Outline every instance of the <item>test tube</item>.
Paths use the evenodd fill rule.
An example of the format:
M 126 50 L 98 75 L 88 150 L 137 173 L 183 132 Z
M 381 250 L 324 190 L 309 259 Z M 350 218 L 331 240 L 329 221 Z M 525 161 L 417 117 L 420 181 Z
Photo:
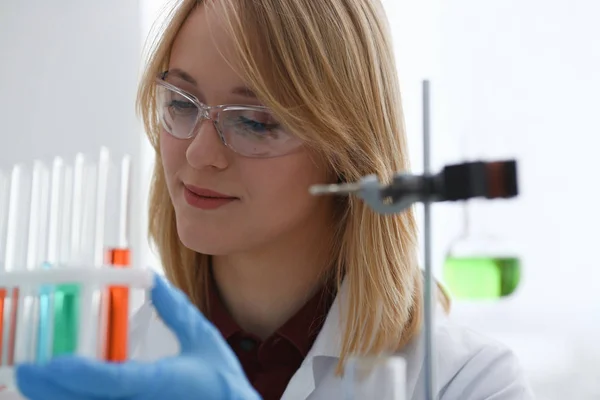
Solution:
M 6 241 L 7 225 L 10 188 L 10 180 L 8 175 L 4 171 L 0 171 L 0 272 L 3 272 L 5 268 L 5 255 Z M 0 366 L 2 363 L 4 328 L 4 306 L 6 295 L 6 288 L 0 286 Z
M 29 195 L 28 224 L 23 265 L 27 271 L 32 271 L 40 268 L 43 257 L 45 243 L 43 239 L 46 235 L 48 203 L 49 179 L 49 171 L 46 165 L 37 159 L 33 164 L 31 174 L 26 177 L 30 190 Z M 37 329 L 39 309 L 39 288 L 29 285 L 22 285 L 19 289 L 19 297 L 18 314 L 16 327 L 15 362 L 29 362 L 35 360 L 35 351 L 37 339 Z
M 128 339 L 129 299 L 129 289 L 124 286 L 114 286 L 109 288 L 110 297 L 109 316 L 107 331 L 108 336 L 106 353 L 108 361 L 117 362 L 121 362 L 127 360 L 128 350 Z M 128 154 L 122 160 L 120 168 L 120 177 L 117 246 L 113 248 L 108 249 L 108 263 L 116 268 L 126 268 L 130 267 L 130 252 L 128 236 L 129 235 L 128 226 L 130 199 L 131 165 L 131 158 Z
M 71 250 L 72 246 L 71 233 L 71 228 L 73 216 L 72 208 L 74 180 L 74 167 L 65 162 L 64 168 L 63 183 L 61 193 L 61 201 L 59 207 L 60 221 L 59 238 L 57 260 L 57 265 L 53 267 L 59 267 L 67 265 L 71 263 Z
M 61 237 L 64 244 L 61 250 L 61 265 L 73 265 L 80 261 L 79 253 L 81 248 L 84 188 L 85 158 L 83 154 L 78 153 L 75 158 L 73 169 L 67 168 L 65 174 L 65 201 L 62 208 L 63 212 Z M 52 352 L 54 356 L 64 354 L 73 354 L 77 348 L 79 325 L 79 284 L 62 284 L 56 286 L 54 293 L 54 314 L 53 345 Z
M 22 167 L 19 165 L 14 165 L 7 182 L 9 187 L 6 208 L 6 218 L 4 230 L 3 257 L 3 267 L 4 271 L 8 272 L 14 269 L 14 265 L 15 251 L 14 247 L 16 242 L 15 237 L 17 233 L 17 226 L 19 222 L 17 217 L 19 197 L 20 182 Z M 8 287 L 3 288 L 2 309 L 2 336 L 0 339 L 0 366 L 8 366 L 8 361 L 9 345 L 8 341 L 10 336 L 11 326 L 11 296 L 15 294 L 13 288 Z
M 10 180 L 10 190 L 4 260 L 5 271 L 10 272 L 24 268 L 26 264 L 26 254 L 27 236 L 29 224 L 31 193 L 31 178 L 30 171 L 23 165 L 15 165 L 12 170 Z M 20 292 L 19 287 L 7 288 L 6 298 L 4 302 L 4 317 L 2 366 L 12 366 L 15 360 L 16 334 L 19 316 Z
M 102 268 L 104 260 L 104 236 L 108 179 L 110 160 L 108 148 L 102 147 L 100 153 L 97 166 L 90 170 L 94 176 L 88 182 L 94 186 L 87 191 L 90 196 L 86 216 L 84 229 L 87 237 L 91 239 L 84 248 L 85 267 Z M 106 339 L 104 326 L 106 326 L 108 301 L 107 292 L 104 287 L 92 284 L 87 284 L 82 287 L 80 317 L 80 334 L 77 351 L 77 355 L 98 358 L 104 358 L 105 343 Z
M 47 219 L 48 223 L 47 235 L 41 236 L 40 240 L 46 244 L 46 254 L 41 266 L 42 269 L 49 269 L 54 267 L 58 264 L 59 231 L 61 224 L 61 203 L 64 199 L 64 162 L 62 158 L 56 157 L 53 162 L 51 178 L 50 200 Z M 54 289 L 52 285 L 45 285 L 40 288 L 39 313 L 38 338 L 36 353 L 36 361 L 39 363 L 44 363 L 49 360 L 52 354 L 53 332 L 53 300 L 53 293 Z

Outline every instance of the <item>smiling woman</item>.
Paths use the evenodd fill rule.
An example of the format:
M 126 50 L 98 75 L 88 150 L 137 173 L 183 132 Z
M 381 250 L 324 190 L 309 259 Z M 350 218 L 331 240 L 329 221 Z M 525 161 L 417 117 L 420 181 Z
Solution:
M 259 103 L 258 98 L 248 98 L 245 82 L 232 66 L 237 58 L 233 56 L 235 47 L 223 23 L 222 13 L 211 7 L 202 7 L 191 13 L 179 31 L 169 55 L 168 68 L 157 80 L 155 102 L 162 130 L 158 137 L 162 163 L 166 182 L 174 208 L 178 235 L 185 246 L 199 253 L 213 255 L 250 253 L 243 256 L 244 260 L 262 246 L 261 252 L 278 241 L 305 241 L 301 237 L 312 236 L 317 226 L 328 221 L 328 201 L 309 197 L 307 189 L 310 183 L 328 180 L 326 167 L 315 165 L 311 152 L 303 146 L 302 140 L 279 122 L 270 109 Z M 225 194 L 238 200 L 225 202 L 201 198 L 196 194 L 207 191 Z M 204 206 L 209 207 L 214 212 L 209 213 L 197 211 Z M 213 259 L 213 270 L 220 269 L 217 261 Z M 325 232 L 316 235 L 328 242 Z M 312 268 L 322 268 L 316 262 Z M 190 53 L 190 48 L 199 49 Z M 200 188 L 195 191 L 189 187 Z

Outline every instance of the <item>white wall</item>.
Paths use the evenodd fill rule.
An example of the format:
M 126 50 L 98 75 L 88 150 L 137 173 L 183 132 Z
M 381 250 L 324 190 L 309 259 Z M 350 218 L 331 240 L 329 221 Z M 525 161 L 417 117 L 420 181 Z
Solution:
M 141 48 L 140 15 L 138 2 L 132 0 L 78 1 L 60 2 L 4 0 L 0 5 L 0 168 L 9 168 L 12 164 L 40 159 L 49 163 L 54 156 L 63 156 L 71 163 L 76 152 L 81 151 L 96 158 L 101 145 L 107 146 L 116 158 L 128 153 L 135 159 L 134 170 L 137 176 L 141 172 L 139 165 L 142 131 L 134 110 Z M 133 193 L 131 238 L 135 265 L 140 264 L 147 253 L 144 229 L 141 223 L 144 211 L 138 206 L 145 196 L 138 177 Z
M 26 161 L 34 157 L 48 157 L 58 154 L 68 156 L 79 150 L 95 153 L 100 145 L 105 144 L 122 152 L 138 153 L 139 125 L 133 112 L 140 48 L 139 16 L 137 2 L 112 0 L 101 2 L 70 2 L 68 7 L 40 1 L 29 2 L 3 1 L 0 5 L 0 48 L 2 52 L 0 67 L 0 114 L 2 122 L 0 162 L 4 167 L 18 161 Z
M 588 399 L 600 397 L 600 346 L 595 339 L 600 332 L 600 271 L 596 255 L 600 215 L 596 203 L 600 192 L 594 159 L 600 146 L 599 94 L 600 90 L 600 52 L 597 41 L 600 36 L 600 3 L 593 0 L 558 1 L 554 0 L 508 0 L 498 1 L 456 0 L 440 3 L 440 66 L 437 79 L 436 134 L 453 139 L 437 141 L 436 160 L 446 162 L 461 158 L 459 142 L 463 134 L 468 137 L 467 155 L 492 158 L 516 156 L 520 164 L 521 195 L 516 201 L 479 206 L 474 214 L 479 227 L 513 239 L 522 255 L 524 273 L 522 287 L 514 297 L 501 303 L 484 305 L 456 305 L 455 317 L 510 344 L 518 353 L 529 370 L 541 399 Z M 456 207 L 442 206 L 437 210 L 445 226 L 438 225 L 437 246 L 444 246 L 457 230 Z

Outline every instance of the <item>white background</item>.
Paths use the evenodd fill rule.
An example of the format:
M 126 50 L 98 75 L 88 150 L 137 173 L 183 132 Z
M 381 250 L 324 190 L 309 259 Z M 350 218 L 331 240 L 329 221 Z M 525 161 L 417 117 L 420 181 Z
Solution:
M 503 203 L 477 204 L 472 213 L 477 228 L 513 240 L 523 262 L 523 282 L 515 296 L 498 303 L 454 304 L 454 317 L 509 344 L 521 358 L 541 399 L 600 399 L 600 347 L 594 339 L 600 334 L 600 270 L 596 253 L 600 215 L 595 204 L 599 195 L 594 157 L 599 147 L 600 52 L 598 48 L 600 5 L 596 0 L 494 0 L 414 1 L 384 0 L 393 29 L 414 169 L 420 170 L 421 152 L 420 80 L 432 79 L 433 107 L 433 162 L 435 167 L 464 158 L 492 158 L 515 157 L 519 160 L 521 193 L 518 199 Z M 0 6 L 0 168 L 38 158 L 48 160 L 54 155 L 73 156 L 78 150 L 94 154 L 102 143 L 110 147 L 115 155 L 131 153 L 137 161 L 132 240 L 136 264 L 158 266 L 145 241 L 145 199 L 152 157 L 133 109 L 141 61 L 142 44 L 163 0 L 86 2 L 80 1 L 3 0 Z M 460 209 L 455 205 L 436 205 L 435 209 L 434 258 L 438 273 L 448 243 L 460 231 Z

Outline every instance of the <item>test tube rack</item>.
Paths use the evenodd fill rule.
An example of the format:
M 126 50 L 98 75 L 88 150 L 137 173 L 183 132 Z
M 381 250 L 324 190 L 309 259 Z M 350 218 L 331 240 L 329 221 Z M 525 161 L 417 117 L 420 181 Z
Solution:
M 42 364 L 59 355 L 72 354 L 114 362 L 125 361 L 128 357 L 128 320 L 130 313 L 130 289 L 148 290 L 152 285 L 152 271 L 131 267 L 129 239 L 129 216 L 131 185 L 131 157 L 127 155 L 112 159 L 108 148 L 102 146 L 96 158 L 77 152 L 71 165 L 58 155 L 50 165 L 41 160 L 13 165 L 10 172 L 0 170 L 0 390 L 13 385 L 13 366 L 26 362 Z
M 53 337 L 39 338 L 39 311 L 41 299 L 40 288 L 49 288 L 50 302 L 57 301 L 57 289 L 64 285 L 73 285 L 79 288 L 77 336 L 73 354 L 103 360 L 107 360 L 107 339 L 110 334 L 107 319 L 104 315 L 107 311 L 106 293 L 111 288 L 117 287 L 149 291 L 153 287 L 154 277 L 152 270 L 137 268 L 116 268 L 110 265 L 99 267 L 59 267 L 47 270 L 0 272 L 0 281 L 2 288 L 7 294 L 16 293 L 16 298 L 6 297 L 10 301 L 16 301 L 14 309 L 18 309 L 17 317 L 5 316 L 5 321 L 9 319 L 9 326 L 4 325 L 5 335 L 12 336 L 12 340 L 3 342 L 4 361 L 8 359 L 6 352 L 13 354 L 9 363 L 0 364 L 0 388 L 14 388 L 14 366 L 24 362 L 35 362 L 39 344 L 44 340 L 51 341 Z M 121 340 L 128 340 L 127 333 L 121 335 Z M 48 331 L 51 336 L 57 329 Z M 93 322 L 90 327 L 88 322 Z

